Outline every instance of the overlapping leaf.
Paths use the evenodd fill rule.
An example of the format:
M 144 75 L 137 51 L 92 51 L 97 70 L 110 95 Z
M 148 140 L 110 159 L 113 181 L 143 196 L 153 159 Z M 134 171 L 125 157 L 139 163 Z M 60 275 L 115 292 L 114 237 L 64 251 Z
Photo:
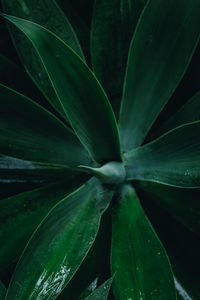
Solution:
M 125 155 L 125 159 L 127 167 L 127 179 L 135 179 L 139 180 L 152 181 L 174 186 L 191 188 L 200 187 L 200 142 L 199 138 L 200 130 L 200 121 L 198 121 L 180 126 L 170 131 L 154 141 L 136 149 L 128 152 Z
M 105 162 L 111 160 L 120 160 L 119 137 L 114 114 L 103 90 L 90 70 L 72 50 L 52 33 L 44 28 L 36 24 L 16 17 L 6 16 L 6 18 L 12 22 L 27 35 L 37 50 L 41 58 L 55 89 L 67 117 L 82 143 L 94 159 L 98 162 Z
M 108 94 L 108 96 L 116 112 L 118 112 L 121 98 L 125 69 L 127 61 L 129 48 L 131 39 L 139 17 L 142 9 L 147 1 L 145 0 L 132 1 L 124 0 L 115 0 L 111 1 L 103 0 L 96 0 L 94 3 L 93 17 L 91 33 L 91 49 L 92 63 L 94 71 L 100 81 Z
M 107 300 L 108 298 L 109 293 L 112 282 L 113 279 L 111 278 L 109 279 L 96 289 L 87 297 L 86 296 L 85 300 Z
M 113 193 L 108 190 L 103 189 L 101 185 L 96 179 L 93 179 L 75 192 L 62 200 L 54 207 L 41 224 L 30 241 L 21 258 L 14 273 L 8 290 L 7 299 L 28 300 L 39 298 L 45 298 L 55 299 L 58 295 L 71 279 L 77 270 L 93 244 L 98 231 L 100 220 L 103 213 L 108 206 Z
M 111 264 L 112 273 L 114 274 L 113 285 L 115 300 L 134 299 L 169 300 L 176 299 L 173 277 L 169 261 L 162 245 L 147 218 L 141 206 L 134 190 L 131 186 L 125 184 L 122 188 L 120 199 L 118 199 L 113 216 L 113 234 L 112 241 Z
M 64 15 L 54 0 L 23 0 L 19 2 L 14 0 L 6 1 L 8 0 L 2 0 L 2 4 L 5 12 L 37 23 L 52 31 L 53 32 L 64 41 L 79 55 L 83 58 L 83 54 L 77 38 L 75 33 L 68 20 Z M 13 41 L 18 52 L 20 58 L 28 73 L 55 109 L 65 118 L 65 114 L 50 81 L 43 65 L 39 57 L 32 44 L 25 38 L 23 33 L 17 31 L 15 27 L 9 24 L 10 33 L 11 33 Z
M 66 179 L 46 186 L 44 187 L 16 195 L 0 201 L 0 241 L 1 245 L 0 252 L 0 270 L 11 265 L 12 263 L 16 262 L 23 250 L 32 234 L 36 228 L 52 207 L 59 201 L 79 187 L 87 177 L 81 176 L 64 175 Z
M 124 86 L 123 97 L 120 112 L 120 122 L 119 120 L 121 141 L 123 150 L 127 151 L 141 145 L 146 135 L 160 112 L 169 99 L 179 83 L 191 59 L 199 39 L 200 17 L 199 19 L 200 3 L 198 0 L 191 1 L 185 0 L 170 1 L 155 0 L 149 1 L 144 10 L 138 24 L 131 43 Z
M 87 153 L 73 133 L 67 129 L 67 127 L 51 114 L 40 106 L 36 104 L 29 99 L 14 91 L 0 84 L 1 105 L 0 114 L 0 152 L 7 155 L 27 160 L 43 163 L 49 163 L 59 165 L 74 167 L 81 163 L 87 163 L 89 160 Z

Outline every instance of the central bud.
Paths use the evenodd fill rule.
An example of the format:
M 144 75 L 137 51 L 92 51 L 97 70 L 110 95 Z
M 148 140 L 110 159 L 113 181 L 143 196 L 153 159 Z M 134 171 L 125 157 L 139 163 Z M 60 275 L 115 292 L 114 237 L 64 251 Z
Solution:
M 80 167 L 85 169 L 102 181 L 104 183 L 117 185 L 123 183 L 125 180 L 126 176 L 126 172 L 124 166 L 122 162 L 117 162 L 113 161 L 113 162 L 106 163 L 106 164 L 98 168 L 94 168 L 86 166 L 80 166 Z

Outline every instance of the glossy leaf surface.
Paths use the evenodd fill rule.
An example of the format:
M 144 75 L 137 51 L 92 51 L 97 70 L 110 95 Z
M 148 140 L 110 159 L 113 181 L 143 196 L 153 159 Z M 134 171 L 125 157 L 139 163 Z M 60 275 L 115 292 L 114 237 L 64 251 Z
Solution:
M 56 91 L 67 117 L 82 143 L 94 159 L 98 162 L 105 162 L 111 160 L 120 160 L 120 155 L 118 131 L 114 114 L 107 98 L 103 90 L 90 70 L 76 54 L 64 43 L 49 31 L 42 27 L 34 23 L 10 16 L 5 17 L 12 22 L 27 35 L 40 55 L 42 60 Z
M 2 282 L 0 280 L 0 300 L 4 300 L 5 298 L 6 293 L 6 289 Z
M 91 35 L 91 52 L 93 69 L 106 91 L 115 111 L 118 112 L 121 100 L 123 83 L 129 48 L 131 39 L 140 14 L 147 0 L 132 1 L 126 0 L 115 0 L 111 1 L 103 0 L 97 0 L 94 2 L 93 17 Z
M 21 258 L 14 273 L 8 290 L 7 299 L 27 300 L 39 298 L 46 298 L 55 299 L 58 295 L 71 279 L 77 270 L 87 254 L 93 243 L 97 234 L 101 217 L 103 213 L 108 206 L 112 196 L 112 192 L 104 190 L 100 183 L 95 179 L 92 180 L 61 201 L 54 207 L 41 224 L 30 241 Z
M 111 218 L 110 209 L 108 209 L 103 215 L 101 219 L 100 227 L 95 241 L 83 262 L 78 270 L 69 283 L 66 287 L 58 297 L 57 300 L 72 300 L 76 299 L 78 300 L 82 300 L 97 288 L 97 286 L 105 281 L 110 275 L 110 271 L 109 267 L 110 261 L 110 255 L 111 233 Z
M 164 209 L 168 211 L 172 216 L 188 228 L 193 231 L 200 235 L 200 204 L 199 199 L 200 193 L 200 189 L 186 189 L 188 190 L 161 185 L 156 183 L 144 182 L 140 181 L 139 186 L 146 195 L 156 203 Z
M 200 91 L 197 93 L 181 107 L 181 108 L 159 127 L 158 131 L 155 132 L 155 135 L 158 136 L 180 125 L 200 120 Z
M 54 0 L 24 0 L 20 1 L 12 0 L 2 0 L 3 8 L 6 13 L 20 17 L 37 23 L 52 31 L 53 32 L 64 41 L 79 55 L 83 58 L 83 54 L 79 43 L 75 33 L 69 22 Z M 57 97 L 47 74 L 41 60 L 30 41 L 24 37 L 24 34 L 19 31 L 9 23 L 10 32 L 15 46 L 17 50 L 22 63 L 25 67 L 28 73 L 48 100 L 57 111 L 64 117 L 65 114 L 58 98 Z
M 0 84 L 1 103 L 0 114 L 0 152 L 7 155 L 27 160 L 43 163 L 48 163 L 73 167 L 79 164 L 88 162 L 89 160 L 86 152 L 74 134 L 68 130 L 66 126 L 50 113 L 29 99 L 14 91 Z
M 124 86 L 122 103 L 120 111 L 120 134 L 123 150 L 127 151 L 141 145 L 146 135 L 150 129 L 158 115 L 173 93 L 180 81 L 191 59 L 199 39 L 200 17 L 199 19 L 200 3 L 198 0 L 190 1 L 186 0 L 168 1 L 156 0 L 154 1 L 149 1 L 140 19 L 131 43 Z
M 116 300 L 133 299 L 137 300 L 141 299 L 162 300 L 171 300 L 176 299 L 173 276 L 167 255 L 162 245 L 146 216 L 140 204 L 134 189 L 128 185 L 124 185 L 121 191 L 121 195 L 116 205 L 113 215 L 113 234 L 112 241 L 111 264 L 112 274 L 115 275 L 113 281 L 113 287 L 114 295 Z
M 140 180 L 151 181 L 174 186 L 190 188 L 200 187 L 200 143 L 199 139 L 200 129 L 200 121 L 197 121 L 180 126 L 170 131 L 154 141 L 150 143 L 126 153 L 125 155 L 125 159 L 127 167 L 127 178 Z
M 1 245 L 0 252 L 0 269 L 7 267 L 16 262 L 23 250 L 32 234 L 36 228 L 49 211 L 56 203 L 79 187 L 84 181 L 84 176 L 72 176 L 68 175 L 68 179 L 66 174 L 65 176 L 66 179 L 46 186 L 44 187 L 16 195 L 0 201 L 0 241 Z
M 87 297 L 86 296 L 85 300 L 107 300 L 108 298 L 109 293 L 112 282 L 113 279 L 111 278 L 109 279 L 96 289 Z

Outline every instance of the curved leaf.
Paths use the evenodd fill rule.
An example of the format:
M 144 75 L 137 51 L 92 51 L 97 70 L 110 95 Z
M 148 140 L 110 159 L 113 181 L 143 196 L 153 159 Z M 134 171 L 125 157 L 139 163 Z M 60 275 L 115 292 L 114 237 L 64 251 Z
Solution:
M 108 206 L 112 196 L 112 192 L 104 189 L 96 179 L 93 179 L 76 191 L 58 203 L 50 212 L 38 228 L 25 250 L 14 272 L 8 291 L 6 299 L 29 300 L 39 298 L 46 298 L 55 299 L 58 295 L 71 279 L 84 259 L 95 240 L 98 230 L 101 217 L 103 213 Z
M 72 279 L 66 287 L 58 297 L 57 300 L 82 300 L 92 292 L 98 285 L 106 280 L 110 274 L 109 266 L 110 260 L 110 255 L 111 233 L 111 220 L 110 209 L 107 209 L 103 215 L 101 221 L 98 233 L 94 243 L 80 267 Z
M 91 37 L 91 49 L 92 63 L 94 71 L 106 91 L 116 113 L 118 113 L 121 97 L 126 64 L 127 62 L 129 48 L 131 39 L 139 17 L 142 9 L 144 6 L 147 0 L 129 1 L 131 0 L 114 0 L 110 1 L 104 0 L 96 0 L 94 4 Z
M 148 1 L 148 2 L 142 14 L 131 43 L 124 86 L 123 97 L 120 112 L 120 134 L 123 150 L 127 151 L 141 145 L 146 135 L 150 129 L 158 115 L 173 93 L 183 76 L 187 68 L 198 42 L 200 33 L 200 20 L 199 16 L 200 8 L 200 2 L 197 0 L 192 1 L 184 0 L 172 0 L 166 1 L 160 0 Z
M 200 193 L 200 189 L 191 189 L 193 190 L 187 189 L 188 190 L 161 185 L 156 183 L 146 182 L 139 182 L 139 186 L 146 195 L 156 203 L 164 209 L 168 211 L 172 216 L 188 228 L 193 231 L 200 235 L 200 204 L 199 199 Z
M 33 232 L 52 207 L 59 201 L 79 187 L 87 178 L 83 176 L 67 175 L 64 176 L 69 180 L 63 180 L 38 189 L 19 194 L 0 201 L 0 241 L 1 245 L 0 252 L 0 270 L 16 262 L 22 252 Z
M 1 101 L 0 118 L 0 152 L 4 154 L 27 160 L 43 163 L 68 166 L 73 167 L 81 163 L 87 163 L 89 159 L 86 152 L 78 140 L 71 131 L 68 130 L 66 126 L 50 113 L 29 99 L 14 91 L 0 84 L 0 97 Z
M 124 185 L 122 188 L 120 197 L 116 205 L 113 215 L 113 234 L 112 241 L 111 264 L 112 274 L 116 274 L 113 280 L 113 287 L 114 295 L 116 300 L 132 299 L 171 300 L 176 299 L 176 297 L 173 276 L 168 258 L 163 246 L 158 238 L 146 216 L 140 204 L 133 188 L 128 185 Z
M 28 36 L 39 53 L 42 60 L 57 93 L 67 117 L 79 138 L 85 147 L 96 161 L 101 163 L 111 160 L 120 160 L 120 153 L 118 131 L 114 114 L 103 90 L 90 70 L 74 52 L 51 32 L 36 24 L 22 19 L 10 16 L 4 16 L 13 23 Z
M 111 278 L 109 279 L 100 286 L 93 291 L 89 296 L 84 299 L 86 300 L 107 300 L 108 298 L 109 293 L 110 289 L 113 279 L 114 278 Z
M 156 132 L 153 132 L 153 136 L 159 136 L 168 131 L 174 128 L 183 124 L 189 123 L 191 122 L 200 120 L 200 91 L 199 91 L 189 100 L 173 115 L 166 121 L 162 124 Z
M 125 157 L 127 172 L 127 177 L 130 181 L 132 179 L 151 181 L 179 187 L 191 188 L 200 187 L 200 142 L 199 138 L 200 130 L 200 121 L 187 124 L 178 127 L 170 131 L 154 141 L 143 146 L 126 153 L 124 157 Z
M 52 31 L 53 32 L 64 41 L 79 55 L 84 59 L 84 57 L 79 43 L 75 33 L 69 22 L 54 0 L 24 0 L 20 1 L 12 0 L 2 0 L 2 4 L 5 12 L 37 23 Z M 23 34 L 10 24 L 9 27 L 12 39 L 17 50 L 22 63 L 30 76 L 54 108 L 65 118 L 65 114 L 59 100 L 58 99 L 43 65 L 39 57 L 32 44 L 26 39 Z
M 5 298 L 6 293 L 6 289 L 2 282 L 0 280 L 0 300 L 4 300 Z

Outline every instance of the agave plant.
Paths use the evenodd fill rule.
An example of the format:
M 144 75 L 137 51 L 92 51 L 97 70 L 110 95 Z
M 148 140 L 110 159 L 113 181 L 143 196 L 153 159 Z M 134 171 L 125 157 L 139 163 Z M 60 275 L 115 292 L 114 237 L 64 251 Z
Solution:
M 194 257 L 195 265 L 199 266 L 198 254 L 195 254 L 200 226 L 199 199 L 200 175 L 200 94 L 192 91 L 188 102 L 185 96 L 188 90 L 186 71 L 197 48 L 200 35 L 200 0 L 158 0 L 116 1 L 94 0 L 92 13 L 80 13 L 84 3 L 79 2 L 79 12 L 74 9 L 78 2 L 46 0 L 2 0 L 1 30 L 7 34 L 1 46 L 8 44 L 12 53 L 6 58 L 4 54 L 0 55 L 1 64 L 0 85 L 0 146 L 1 190 L 0 213 L 1 223 L 0 238 L 1 242 L 0 259 L 1 275 L 0 298 L 8 300 L 60 299 L 67 300 L 82 299 L 151 300 L 200 299 L 200 288 L 193 268 L 190 274 L 187 270 L 187 256 L 182 264 L 179 246 L 181 233 L 189 248 L 190 264 Z M 5 26 L 7 26 L 20 59 L 20 62 L 12 52 Z M 150 218 L 165 246 L 161 242 L 151 223 Z M 178 85 L 184 90 L 180 96 Z M 162 227 L 169 231 L 167 236 Z M 188 252 L 181 246 L 182 253 Z M 170 231 L 171 224 L 174 232 Z

